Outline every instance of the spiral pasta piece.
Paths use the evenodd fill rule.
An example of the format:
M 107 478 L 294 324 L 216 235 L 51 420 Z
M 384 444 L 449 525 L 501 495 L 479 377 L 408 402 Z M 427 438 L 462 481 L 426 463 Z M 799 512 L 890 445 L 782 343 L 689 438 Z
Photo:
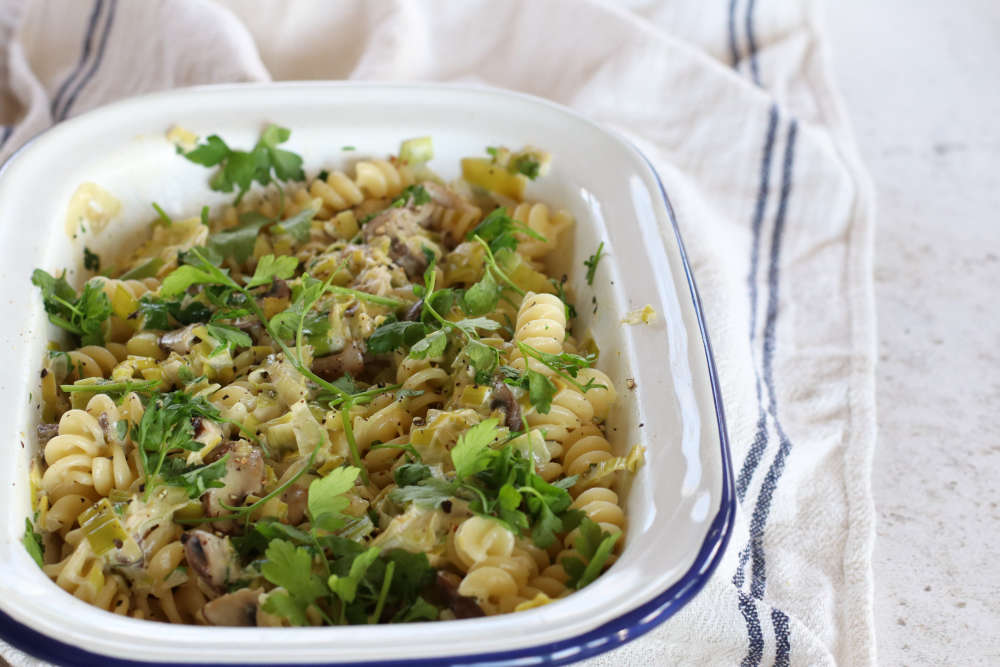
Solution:
M 555 214 L 551 214 L 548 206 L 542 203 L 521 203 L 513 210 L 511 217 L 520 222 L 545 239 L 541 240 L 527 235 L 520 231 L 516 235 L 519 241 L 518 252 L 529 259 L 539 259 L 558 246 L 558 242 L 560 234 L 572 225 L 573 220 L 569 213 L 563 210 L 558 210 Z
M 364 200 L 364 195 L 358 184 L 354 183 L 343 171 L 331 171 L 325 180 L 317 178 L 310 184 L 309 191 L 310 195 L 321 200 L 331 211 L 336 212 L 358 205 Z
M 361 161 L 355 165 L 355 183 L 357 187 L 371 197 L 396 197 L 404 188 L 413 184 L 413 175 L 409 168 L 395 165 L 385 160 L 373 159 L 375 160 Z
M 557 296 L 549 294 L 537 294 L 529 291 L 525 296 L 517 314 L 514 337 L 515 343 L 522 343 L 541 352 L 551 354 L 561 353 L 566 331 L 565 305 Z M 514 360 L 513 365 L 520 370 L 527 368 L 546 375 L 552 375 L 554 371 L 537 359 L 529 357 L 526 361 L 522 355 Z
M 423 393 L 409 397 L 409 408 L 415 414 L 424 414 L 429 406 L 444 402 L 444 392 L 450 381 L 450 377 L 447 371 L 439 367 L 432 365 L 430 360 L 407 357 L 400 361 L 396 375 L 396 382 L 403 385 L 403 389 L 409 391 L 419 391 Z

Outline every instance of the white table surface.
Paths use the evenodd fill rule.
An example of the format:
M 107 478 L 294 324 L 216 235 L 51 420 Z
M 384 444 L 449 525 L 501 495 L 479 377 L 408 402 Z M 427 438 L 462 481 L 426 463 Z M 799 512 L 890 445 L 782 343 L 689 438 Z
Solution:
M 873 479 L 878 525 L 874 559 L 876 632 L 880 664 L 1000 665 L 1000 329 L 1000 3 L 996 0 L 842 0 L 826 4 L 827 38 L 833 53 L 834 72 L 877 192 L 875 283 L 879 327 L 879 363 L 877 372 L 878 438 Z

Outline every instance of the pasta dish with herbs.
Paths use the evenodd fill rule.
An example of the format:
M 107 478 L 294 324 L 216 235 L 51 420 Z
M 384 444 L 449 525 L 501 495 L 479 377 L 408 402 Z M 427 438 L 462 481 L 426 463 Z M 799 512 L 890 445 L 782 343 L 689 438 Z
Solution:
M 563 597 L 598 578 L 620 552 L 626 520 L 615 489 L 619 477 L 641 464 L 642 448 L 617 456 L 603 424 L 617 396 L 610 378 L 595 366 L 597 348 L 569 334 L 574 313 L 561 281 L 545 275 L 545 258 L 568 239 L 573 223 L 569 213 L 522 200 L 526 182 L 546 173 L 550 156 L 536 149 L 488 148 L 488 157 L 463 159 L 462 178 L 446 184 L 426 165 L 434 152 L 429 137 L 404 141 L 397 157 L 358 160 L 349 173 L 328 169 L 306 178 L 301 157 L 281 147 L 290 131 L 271 124 L 251 150 L 235 150 L 215 135 L 178 153 L 212 170 L 211 189 L 235 193 L 235 203 L 190 219 L 172 220 L 159 206 L 147 240 L 116 267 L 85 249 L 84 266 L 95 274 L 79 289 L 39 268 L 32 276 L 50 321 L 65 331 L 62 345 L 51 344 L 42 372 L 43 422 L 37 427 L 40 457 L 32 469 L 33 516 L 26 525 L 24 545 L 50 578 L 75 597 L 117 614 L 166 622 L 237 626 L 338 625 L 466 618 L 529 609 Z M 601 256 L 601 248 L 586 263 L 591 284 Z

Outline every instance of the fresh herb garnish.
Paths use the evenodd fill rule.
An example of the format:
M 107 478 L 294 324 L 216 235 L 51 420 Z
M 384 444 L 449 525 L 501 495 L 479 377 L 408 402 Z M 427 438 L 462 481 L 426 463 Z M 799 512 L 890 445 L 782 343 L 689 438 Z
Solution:
M 204 399 L 179 391 L 161 395 L 149 401 L 138 424 L 132 427 L 132 438 L 135 443 L 145 476 L 145 500 L 149 498 L 153 489 L 160 483 L 177 484 L 183 474 L 190 475 L 194 470 L 180 469 L 173 463 L 164 466 L 169 454 L 185 451 L 200 451 L 205 445 L 195 440 L 195 421 L 201 419 L 219 422 L 224 421 L 218 410 Z M 213 471 L 204 476 L 205 484 L 219 486 Z M 191 489 L 185 481 L 182 486 Z M 188 479 L 198 479 L 197 475 Z
M 436 506 L 455 496 L 468 500 L 473 511 L 502 520 L 517 534 L 530 534 L 536 545 L 545 549 L 556 540 L 558 533 L 573 530 L 580 518 L 580 513 L 569 509 L 572 499 L 566 489 L 576 481 L 575 477 L 568 478 L 557 485 L 547 483 L 535 473 L 532 455 L 525 456 L 511 441 L 498 448 L 492 446 L 501 436 L 496 419 L 488 419 L 464 432 L 450 453 L 455 472 L 450 481 L 427 475 L 415 465 L 396 481 L 412 482 L 391 492 L 392 500 L 402 503 L 413 502 L 421 505 Z
M 621 535 L 620 531 L 607 532 L 602 530 L 600 526 L 589 518 L 585 516 L 580 523 L 578 533 L 574 541 L 575 550 L 583 559 L 573 556 L 565 557 L 560 561 L 569 577 L 567 586 L 578 590 L 592 582 L 601 572 Z
M 273 181 L 305 180 L 301 157 L 293 152 L 278 148 L 279 144 L 286 142 L 290 136 L 290 130 L 271 124 L 266 127 L 257 143 L 251 151 L 232 150 L 218 135 L 211 135 L 194 149 L 185 153 L 178 146 L 178 151 L 191 161 L 207 167 L 219 166 L 219 170 L 210 180 L 210 187 L 215 191 L 231 192 L 238 187 L 236 203 L 240 202 L 254 181 L 266 186 Z
M 479 237 L 489 245 L 491 251 L 495 253 L 503 248 L 516 249 L 518 242 L 514 233 L 519 232 L 529 237 L 542 242 L 547 242 L 546 238 L 526 225 L 508 216 L 506 208 L 500 207 L 492 211 L 473 229 L 465 237 L 470 240 Z
M 587 267 L 586 280 L 588 285 L 592 285 L 598 265 L 603 256 L 603 252 L 604 242 L 602 241 L 599 245 L 596 252 L 588 257 L 588 259 L 584 261 L 584 265 Z
M 101 264 L 100 257 L 85 246 L 83 251 L 84 257 L 83 263 L 85 269 L 95 272 L 99 272 Z
M 31 282 L 42 290 L 43 303 L 50 322 L 78 336 L 82 345 L 102 345 L 104 341 L 103 325 L 112 312 L 110 301 L 100 286 L 89 282 L 85 284 L 82 292 L 78 295 L 62 275 L 57 279 L 41 269 L 35 269 L 32 275 Z
M 28 518 L 25 519 L 25 529 L 22 539 L 22 543 L 29 554 L 39 567 L 43 567 L 44 563 L 42 541 L 42 536 L 34 530 L 31 520 Z

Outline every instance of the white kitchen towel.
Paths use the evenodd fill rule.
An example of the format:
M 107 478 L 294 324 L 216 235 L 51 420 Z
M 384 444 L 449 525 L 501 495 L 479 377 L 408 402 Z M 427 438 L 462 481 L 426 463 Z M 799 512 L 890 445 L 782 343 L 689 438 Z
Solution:
M 873 200 L 838 96 L 833 88 L 814 3 L 783 0 L 635 0 L 613 4 L 589 0 L 445 0 L 243 1 L 7 0 L 0 9 L 0 160 L 47 126 L 117 99 L 168 88 L 209 83 L 279 79 L 338 79 L 462 81 L 520 90 L 564 103 L 633 138 L 655 163 L 669 191 L 698 281 L 722 381 L 740 503 L 736 527 L 726 557 L 701 595 L 651 633 L 587 664 L 600 665 L 736 664 L 861 665 L 874 663 L 871 556 L 875 523 L 870 486 L 874 433 L 875 328 L 872 279 Z M 3 654 L 16 665 L 28 660 L 7 647 Z

